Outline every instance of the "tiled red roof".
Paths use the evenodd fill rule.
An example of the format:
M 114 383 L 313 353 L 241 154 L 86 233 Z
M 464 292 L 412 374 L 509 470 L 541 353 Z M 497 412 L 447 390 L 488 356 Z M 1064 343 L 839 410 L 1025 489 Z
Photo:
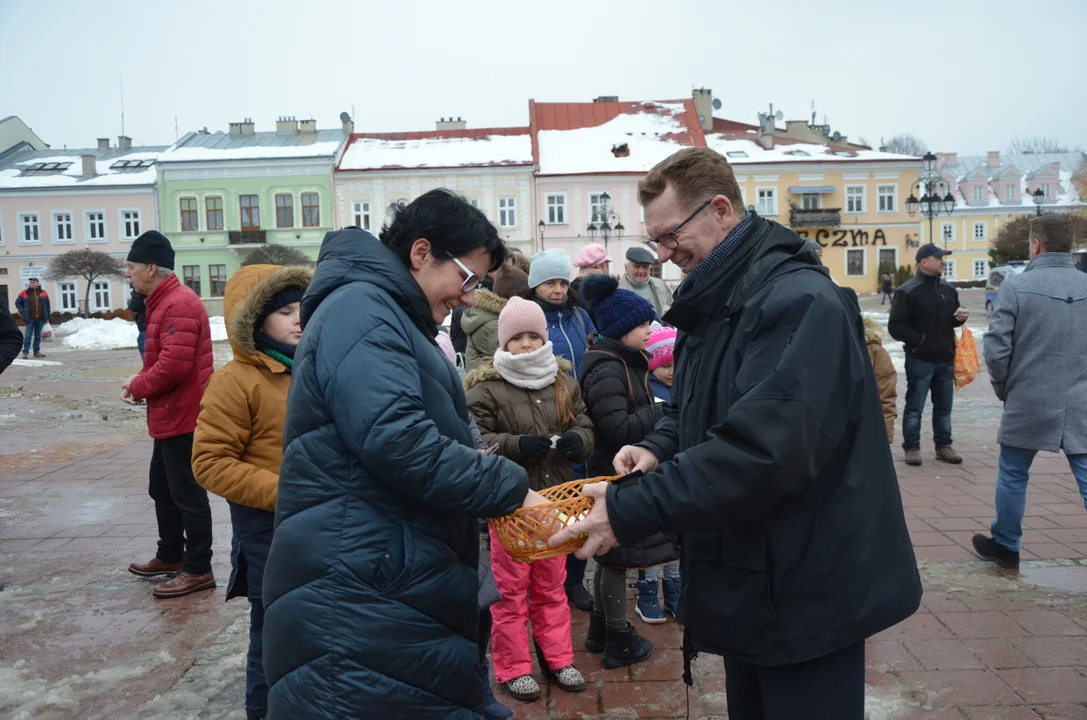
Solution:
M 706 146 L 704 133 L 698 120 L 698 115 L 692 100 L 672 100 L 620 102 L 554 103 L 540 103 L 530 99 L 530 122 L 534 162 L 539 163 L 538 132 L 548 130 L 571 130 L 602 125 L 623 114 L 654 112 L 659 105 L 683 105 L 685 111 L 675 114 L 675 118 L 687 126 L 687 132 L 669 138 L 683 145 Z
M 508 127 L 506 128 L 476 128 L 460 130 L 447 129 L 443 130 L 382 133 L 353 133 L 348 140 L 347 146 L 358 139 L 373 139 L 391 141 L 406 141 L 437 138 L 446 139 L 476 139 L 495 135 L 508 136 L 526 135 L 531 129 L 527 127 Z
M 749 130 L 754 131 L 758 131 L 758 126 L 726 119 L 722 118 L 714 117 L 712 133 L 738 133 L 737 137 L 741 137 Z

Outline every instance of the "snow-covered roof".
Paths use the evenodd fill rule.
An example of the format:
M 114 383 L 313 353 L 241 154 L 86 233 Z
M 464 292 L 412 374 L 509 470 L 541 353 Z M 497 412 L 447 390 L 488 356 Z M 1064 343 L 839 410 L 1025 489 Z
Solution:
M 315 158 L 331 158 L 337 153 L 347 135 L 342 129 L 319 130 L 315 133 L 297 132 L 286 133 L 262 132 L 249 134 L 207 133 L 190 133 L 166 150 L 159 158 L 160 162 L 195 162 L 264 159 Z
M 1055 162 L 1060 164 L 1062 171 L 1074 172 L 1081 162 L 1087 161 L 1087 155 L 1080 152 L 1070 152 L 1068 153 L 1027 153 L 1009 154 L 1001 153 L 1000 158 L 1001 167 L 993 169 L 998 172 L 1010 166 L 1025 174 L 1029 174 Z M 956 164 L 946 166 L 960 177 L 971 174 L 979 168 L 988 171 L 988 158 L 985 154 L 974 156 L 958 156 Z
M 539 171 L 541 175 L 558 175 L 600 173 L 645 173 L 661 161 L 681 149 L 692 144 L 691 131 L 686 115 L 688 111 L 687 102 L 643 103 L 633 112 L 622 112 L 601 124 L 568 129 L 538 130 Z
M 155 163 L 166 146 L 134 148 L 130 150 L 110 149 L 26 150 L 15 153 L 0 162 L 0 189 L 77 188 L 119 186 L 140 186 L 153 185 L 156 181 Z M 95 155 L 96 175 L 84 177 L 82 161 L 83 155 Z
M 510 128 L 436 131 L 428 132 L 353 135 L 337 167 L 338 171 L 360 171 L 365 170 L 508 166 L 531 165 L 533 161 L 530 128 Z
M 711 133 L 706 135 L 707 145 L 726 157 L 731 165 L 766 163 L 821 162 L 901 161 L 919 161 L 919 158 L 908 155 L 872 150 L 829 146 L 797 142 L 782 142 L 775 137 L 775 147 L 766 149 L 753 140 L 736 137 L 738 133 Z

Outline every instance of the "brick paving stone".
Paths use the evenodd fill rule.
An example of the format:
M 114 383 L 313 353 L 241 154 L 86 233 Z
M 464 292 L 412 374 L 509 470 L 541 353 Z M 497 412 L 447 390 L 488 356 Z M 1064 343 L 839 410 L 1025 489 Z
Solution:
M 985 666 L 995 670 L 1016 668 L 1033 667 L 1034 663 L 1021 651 L 1014 647 L 1005 638 L 972 638 L 964 641 L 967 646 L 981 661 Z
M 957 670 L 980 669 L 984 667 L 981 661 L 974 655 L 963 641 L 956 639 L 950 640 L 906 640 L 905 645 L 909 651 L 920 663 L 924 670 Z
M 605 683 L 602 692 L 603 708 L 605 712 L 621 710 L 634 712 L 637 718 L 667 718 L 687 716 L 688 693 L 683 681 L 630 681 L 632 682 Z M 697 705 L 697 694 L 692 690 L 689 700 L 693 705 Z
M 1000 676 L 1030 704 L 1087 703 L 1087 678 L 1082 673 L 1070 668 L 1025 668 L 999 671 Z
M 1080 637 L 1025 637 L 1011 639 L 1012 644 L 1036 665 L 1040 667 L 1052 667 L 1087 666 L 1087 639 Z
M 969 720 L 1038 720 L 1041 716 L 1031 708 L 1021 706 L 1011 707 L 987 706 L 983 707 L 968 707 L 964 708 Z
M 917 613 L 899 624 L 876 635 L 872 640 L 898 640 L 921 639 L 952 639 L 952 634 L 933 614 L 925 613 Z
M 1044 720 L 1087 720 L 1087 705 L 1046 705 L 1036 707 L 1036 711 L 1041 715 Z
M 1031 610 L 1008 611 L 1007 615 L 1034 636 L 1076 636 L 1087 635 L 1087 631 L 1057 610 L 1047 610 L 1033 609 Z
M 935 613 L 936 617 L 958 638 L 997 638 L 1013 636 L 1024 636 L 1029 634 L 1005 613 L 992 611 L 986 612 L 975 611 L 966 613 Z
M 1023 700 L 1001 678 L 996 672 L 985 670 L 950 670 L 940 671 L 904 672 L 899 674 L 900 680 L 912 688 L 916 698 L 923 703 L 936 707 L 983 704 L 1014 705 L 1024 704 Z M 1004 672 L 1022 672 L 1009 670 Z
M 907 645 L 900 641 L 869 641 L 866 646 L 866 667 L 870 670 L 879 673 L 897 672 L 923 669 L 917 658 L 907 649 Z M 913 642 L 947 642 L 945 641 L 909 641 Z

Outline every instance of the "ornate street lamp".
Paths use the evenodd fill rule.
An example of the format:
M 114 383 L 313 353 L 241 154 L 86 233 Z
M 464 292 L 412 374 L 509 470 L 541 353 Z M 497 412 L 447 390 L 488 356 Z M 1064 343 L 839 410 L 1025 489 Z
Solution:
M 545 228 L 546 226 L 544 221 L 540 220 L 538 224 L 538 230 L 540 241 L 540 250 L 544 250 L 544 240 Z
M 927 151 L 921 160 L 922 170 L 921 177 L 912 185 L 910 195 L 905 203 L 908 214 L 912 217 L 918 213 L 929 221 L 929 242 L 935 242 L 933 226 L 934 218 L 941 214 L 951 215 L 956 203 L 951 186 L 936 170 L 936 155 Z M 919 201 L 917 194 L 922 195 Z
M 1034 191 L 1031 195 L 1034 202 L 1036 206 L 1036 212 L 1039 217 L 1042 213 L 1041 210 L 1041 206 L 1044 201 L 1044 194 L 1040 188 Z

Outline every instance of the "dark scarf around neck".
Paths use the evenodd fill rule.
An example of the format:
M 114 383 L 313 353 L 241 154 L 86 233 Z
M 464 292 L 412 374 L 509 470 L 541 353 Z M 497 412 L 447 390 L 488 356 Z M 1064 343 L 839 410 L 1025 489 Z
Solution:
M 255 330 L 253 334 L 254 342 L 259 351 L 283 364 L 287 368 L 288 374 L 292 370 L 294 354 L 297 346 L 288 345 L 277 341 L 268 336 L 260 330 Z

